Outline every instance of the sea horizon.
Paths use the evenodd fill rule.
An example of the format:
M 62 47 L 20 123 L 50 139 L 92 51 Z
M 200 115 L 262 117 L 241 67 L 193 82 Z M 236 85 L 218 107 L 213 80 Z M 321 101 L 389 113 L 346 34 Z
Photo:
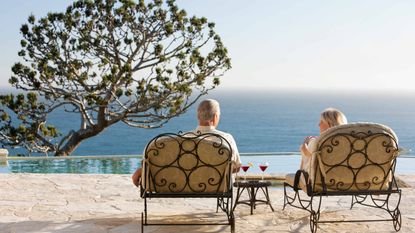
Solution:
M 282 90 L 278 91 L 274 90 L 251 91 L 235 90 L 215 90 L 200 99 L 212 98 L 217 99 L 221 105 L 221 118 L 218 129 L 232 134 L 237 142 L 239 151 L 243 153 L 264 152 L 297 152 L 302 141 L 307 135 L 319 135 L 318 124 L 320 112 L 329 107 L 334 107 L 344 112 L 350 122 L 373 122 L 383 124 L 392 128 L 398 136 L 400 142 L 400 146 L 409 151 L 413 151 L 415 136 L 415 127 L 412 122 L 415 117 L 415 94 L 407 92 L 397 93 L 387 93 L 374 91 L 338 92 L 298 91 Z M 166 132 L 173 133 L 190 131 L 195 129 L 197 125 L 195 103 L 186 113 L 172 119 L 160 129 L 141 129 L 130 127 L 120 123 L 110 127 L 97 136 L 85 141 L 74 151 L 73 155 L 128 155 L 141 154 L 147 142 L 157 135 Z M 47 123 L 55 125 L 64 134 L 80 125 L 79 117 L 74 114 L 68 114 L 62 111 L 56 111 L 48 118 Z M 10 150 L 10 155 L 23 154 L 24 150 L 18 148 Z

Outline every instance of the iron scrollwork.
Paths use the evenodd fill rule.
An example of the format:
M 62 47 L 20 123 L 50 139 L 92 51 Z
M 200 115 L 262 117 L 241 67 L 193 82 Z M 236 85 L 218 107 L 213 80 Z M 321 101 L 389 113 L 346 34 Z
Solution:
M 199 132 L 194 132 L 177 134 L 169 133 L 158 135 L 149 142 L 145 150 L 143 170 L 143 183 L 141 189 L 141 195 L 144 200 L 144 211 L 142 214 L 142 231 L 144 225 L 188 225 L 184 223 L 165 224 L 161 223 L 149 223 L 147 213 L 147 198 L 217 198 L 217 210 L 222 210 L 227 215 L 227 223 L 209 223 L 209 225 L 230 225 L 232 233 L 235 233 L 235 221 L 232 206 L 233 199 L 232 178 L 232 148 L 229 142 L 225 138 L 220 135 L 212 133 L 203 134 Z M 191 225 L 206 225 L 203 223 Z
M 184 134 L 162 134 L 150 141 L 145 151 L 145 160 L 148 164 L 148 171 L 150 183 L 150 189 L 158 192 L 162 190 L 175 193 L 186 192 L 204 192 L 208 190 L 213 191 L 213 186 L 218 192 L 224 179 L 230 179 L 226 177 L 232 157 L 232 149 L 228 141 L 220 135 L 214 134 L 202 134 L 186 133 Z
M 326 186 L 328 190 L 346 191 L 351 189 L 364 191 L 365 190 L 379 189 L 380 190 L 389 188 L 389 176 L 394 168 L 395 159 L 393 155 L 398 151 L 397 143 L 393 137 L 386 133 L 373 133 L 372 131 L 362 132 L 357 132 L 353 131 L 350 133 L 342 133 L 334 135 L 321 142 L 318 150 L 321 151 L 319 161 L 323 165 L 319 167 L 324 169 L 322 176 L 326 175 Z M 319 177 L 314 178 L 319 180 Z M 316 173 L 316 176 L 320 174 Z
M 308 179 L 309 174 L 301 169 L 296 173 L 294 184 L 284 182 L 284 207 L 288 205 L 306 210 L 310 213 L 310 231 L 315 233 L 320 223 L 380 221 L 392 221 L 395 230 L 399 231 L 402 224 L 402 219 L 399 207 L 401 196 L 401 191 L 398 187 L 395 177 L 396 158 L 399 151 L 397 139 L 393 131 L 381 125 L 375 124 L 357 123 L 357 124 L 344 127 L 339 133 L 334 129 L 324 137 L 319 139 L 316 154 L 316 161 L 313 167 L 314 174 L 313 179 Z M 320 211 L 322 196 L 347 196 L 352 196 L 351 209 L 356 204 L 382 209 L 388 212 L 390 218 L 385 219 L 324 221 L 320 220 Z M 299 181 L 302 176 L 308 183 L 301 188 Z M 372 128 L 365 131 L 360 129 L 361 125 Z M 306 192 L 307 196 L 300 195 L 302 189 Z M 288 187 L 293 190 L 294 194 L 288 193 Z M 350 128 L 350 132 L 344 131 L 346 127 Z

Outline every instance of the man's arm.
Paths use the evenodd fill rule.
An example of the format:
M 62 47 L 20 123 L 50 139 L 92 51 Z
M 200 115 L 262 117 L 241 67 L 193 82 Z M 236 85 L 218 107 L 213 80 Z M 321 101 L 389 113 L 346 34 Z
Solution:
M 226 139 L 227 139 L 232 149 L 232 161 L 234 166 L 233 167 L 233 171 L 231 172 L 236 173 L 240 171 L 241 164 L 241 161 L 238 149 L 235 141 L 232 135 L 228 134 Z
M 140 183 L 140 179 L 142 175 L 142 168 L 138 168 L 134 173 L 132 176 L 132 181 L 134 185 L 138 187 Z

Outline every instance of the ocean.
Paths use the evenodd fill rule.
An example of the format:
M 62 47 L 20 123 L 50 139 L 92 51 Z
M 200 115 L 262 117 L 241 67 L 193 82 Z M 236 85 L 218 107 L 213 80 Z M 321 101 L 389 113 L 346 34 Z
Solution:
M 232 134 L 236 141 L 240 152 L 289 152 L 298 151 L 299 146 L 306 135 L 319 135 L 319 116 L 321 111 L 328 107 L 333 107 L 342 111 L 347 117 L 349 122 L 374 122 L 383 124 L 392 128 L 399 137 L 400 146 L 409 149 L 413 149 L 415 142 L 415 96 L 408 93 L 379 93 L 367 92 L 331 93 L 268 91 L 223 91 L 219 90 L 203 98 L 213 98 L 219 101 L 221 105 L 221 117 L 218 129 Z M 99 135 L 83 142 L 73 154 L 78 155 L 122 155 L 141 154 L 147 142 L 160 133 L 169 132 L 189 131 L 195 129 L 197 125 L 196 114 L 196 104 L 184 114 L 173 119 L 161 128 L 155 129 L 143 129 L 130 127 L 122 123 L 112 126 Z M 61 111 L 53 114 L 47 122 L 57 125 L 59 130 L 65 134 L 70 130 L 79 127 L 80 121 L 79 116 Z M 12 150 L 10 154 L 15 154 L 18 150 Z
M 415 134 L 415 94 L 407 93 L 349 91 L 349 92 L 304 91 L 238 90 L 227 91 L 223 90 L 216 90 L 201 99 L 213 98 L 219 101 L 221 106 L 221 117 L 218 129 L 232 134 L 236 140 L 239 152 L 244 153 L 287 152 L 298 152 L 299 146 L 306 135 L 319 135 L 319 113 L 330 106 L 342 111 L 347 117 L 349 122 L 374 122 L 383 124 L 392 128 L 398 136 L 400 146 L 406 150 L 405 155 L 414 156 Z M 141 155 L 147 142 L 160 133 L 171 132 L 184 132 L 192 130 L 197 126 L 196 113 L 196 104 L 184 114 L 171 120 L 161 128 L 153 129 L 143 129 L 129 127 L 122 123 L 112 126 L 97 136 L 83 142 L 72 155 Z M 47 122 L 58 126 L 59 130 L 65 134 L 70 130 L 79 127 L 80 121 L 78 116 L 60 111 L 51 115 Z M 256 161 L 256 157 L 242 156 L 243 161 Z M 22 149 L 12 149 L 9 154 L 23 153 Z M 415 163 L 415 159 L 409 159 Z

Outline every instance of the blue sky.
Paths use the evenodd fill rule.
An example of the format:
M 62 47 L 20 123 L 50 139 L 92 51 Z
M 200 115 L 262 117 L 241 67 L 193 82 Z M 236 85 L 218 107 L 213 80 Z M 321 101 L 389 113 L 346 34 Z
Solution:
M 204 16 L 216 23 L 217 29 L 229 51 L 232 59 L 233 69 L 225 74 L 222 80 L 221 89 L 244 89 L 248 88 L 265 89 L 305 89 L 364 90 L 368 89 L 410 91 L 415 90 L 415 7 L 415 1 L 385 1 L 381 0 L 365 1 L 352 0 L 348 1 L 303 1 L 263 0 L 259 1 L 237 0 L 178 0 L 179 6 L 186 9 L 190 15 Z M 20 38 L 19 29 L 21 24 L 25 22 L 30 12 L 40 17 L 51 11 L 63 11 L 71 1 L 67 0 L 15 0 L 2 3 L 0 14 L 0 44 L 1 48 L 0 63 L 0 87 L 8 86 L 7 81 L 11 74 L 10 68 L 14 62 L 19 61 L 17 54 Z

